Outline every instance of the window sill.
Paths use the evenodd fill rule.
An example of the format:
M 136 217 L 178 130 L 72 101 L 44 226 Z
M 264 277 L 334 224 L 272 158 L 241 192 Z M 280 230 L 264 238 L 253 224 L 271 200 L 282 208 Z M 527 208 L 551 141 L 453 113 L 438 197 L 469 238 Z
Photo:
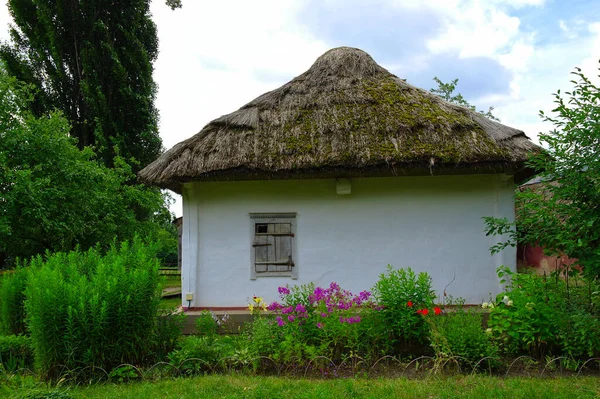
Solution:
M 263 273 L 258 273 L 254 274 L 251 278 L 251 280 L 255 280 L 259 278 L 270 277 L 288 277 L 292 279 L 297 279 L 297 276 L 294 276 L 293 273 L 289 272 L 265 272 Z

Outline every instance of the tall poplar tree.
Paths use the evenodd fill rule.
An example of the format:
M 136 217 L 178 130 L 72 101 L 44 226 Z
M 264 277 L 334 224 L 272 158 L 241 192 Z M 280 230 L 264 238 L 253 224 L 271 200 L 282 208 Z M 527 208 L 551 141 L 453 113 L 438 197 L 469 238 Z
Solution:
M 71 136 L 75 138 L 80 148 L 93 146 L 106 165 L 112 166 L 114 156 L 120 155 L 137 170 L 154 160 L 161 153 L 162 145 L 157 126 L 158 114 L 154 104 L 156 86 L 152 76 L 152 63 L 158 55 L 157 31 L 149 10 L 150 0 L 8 0 L 8 6 L 14 22 L 11 28 L 11 42 L 3 44 L 0 49 L 0 59 L 4 61 L 7 72 L 19 80 L 32 84 L 37 90 L 31 108 L 36 116 L 48 115 L 55 109 L 62 111 L 71 124 Z M 173 8 L 181 5 L 171 0 L 166 3 Z

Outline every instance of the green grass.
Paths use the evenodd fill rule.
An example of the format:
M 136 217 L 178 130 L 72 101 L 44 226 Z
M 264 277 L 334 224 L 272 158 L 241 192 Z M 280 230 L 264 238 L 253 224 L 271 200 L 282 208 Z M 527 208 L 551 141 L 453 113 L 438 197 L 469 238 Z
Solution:
M 161 299 L 159 306 L 160 309 L 170 309 L 175 308 L 181 305 L 182 301 L 181 302 L 181 297 L 177 297 L 173 298 Z
M 208 398 L 337 398 L 475 398 L 539 398 L 558 399 L 597 398 L 600 394 L 600 379 L 594 377 L 528 378 L 512 378 L 504 379 L 497 377 L 472 376 L 447 377 L 420 379 L 352 379 L 320 380 L 267 377 L 232 376 L 214 376 L 180 379 L 167 379 L 154 382 L 144 382 L 125 384 L 109 384 L 65 389 L 76 398 Z M 25 393 L 24 389 L 12 393 L 16 395 Z

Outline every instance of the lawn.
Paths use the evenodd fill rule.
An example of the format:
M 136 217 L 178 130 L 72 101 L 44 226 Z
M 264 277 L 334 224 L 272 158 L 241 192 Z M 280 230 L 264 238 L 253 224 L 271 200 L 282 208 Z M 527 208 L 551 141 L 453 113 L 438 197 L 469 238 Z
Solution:
M 213 375 L 193 378 L 166 379 L 155 382 L 145 382 L 125 384 L 109 384 L 65 389 L 75 398 L 237 398 L 384 398 L 544 398 L 558 399 L 595 398 L 600 397 L 600 379 L 592 377 L 528 378 L 507 378 L 479 376 L 433 377 L 422 379 L 365 379 L 357 378 L 327 380 L 297 379 L 274 377 L 228 376 Z M 16 391 L 15 395 L 24 394 L 26 391 Z

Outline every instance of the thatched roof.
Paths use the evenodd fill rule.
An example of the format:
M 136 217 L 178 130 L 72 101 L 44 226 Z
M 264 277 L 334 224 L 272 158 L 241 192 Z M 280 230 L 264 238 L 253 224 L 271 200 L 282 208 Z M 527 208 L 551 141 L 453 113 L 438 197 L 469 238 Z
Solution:
M 181 184 L 192 181 L 217 180 L 272 179 L 413 174 L 516 173 L 521 170 L 529 152 L 539 150 L 522 131 L 491 121 L 478 113 L 444 101 L 437 96 L 408 84 L 377 64 L 367 53 L 355 48 L 340 47 L 331 50 L 319 57 L 309 70 L 279 88 L 264 94 L 232 113 L 213 120 L 197 134 L 173 147 L 139 173 L 142 182 L 181 192 Z

